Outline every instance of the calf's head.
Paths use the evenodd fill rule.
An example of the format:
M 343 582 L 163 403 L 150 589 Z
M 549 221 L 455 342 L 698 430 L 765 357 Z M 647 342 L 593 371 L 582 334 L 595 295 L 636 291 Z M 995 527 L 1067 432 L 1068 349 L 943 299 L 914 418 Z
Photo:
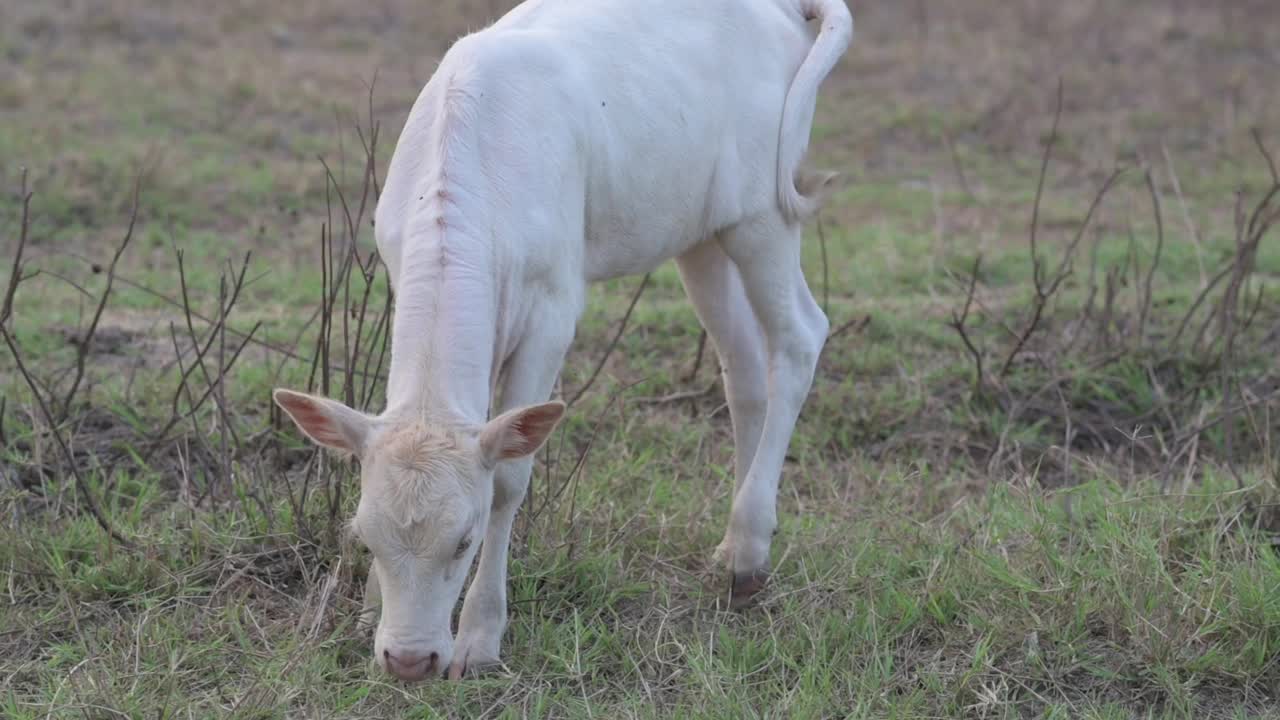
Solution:
M 552 402 L 512 410 L 478 427 L 438 424 L 416 418 L 372 417 L 332 400 L 279 389 L 273 397 L 308 437 L 322 445 L 360 458 L 362 491 L 350 528 L 372 553 L 372 570 L 381 591 L 381 611 L 375 637 L 375 660 L 384 670 L 411 682 L 443 673 L 454 655 L 451 616 L 466 576 L 487 529 L 494 492 L 494 471 L 499 463 L 529 456 L 538 450 L 565 412 L 564 403 Z

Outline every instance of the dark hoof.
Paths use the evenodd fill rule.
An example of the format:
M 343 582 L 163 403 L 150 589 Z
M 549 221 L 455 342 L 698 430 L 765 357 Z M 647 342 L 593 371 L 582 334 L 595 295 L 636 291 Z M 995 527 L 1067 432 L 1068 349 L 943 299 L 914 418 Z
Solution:
M 444 674 L 444 678 L 451 681 L 458 681 L 466 679 L 473 679 L 497 672 L 502 668 L 502 662 L 494 660 L 485 661 L 465 660 L 461 663 L 454 661 Z
M 731 610 L 742 610 L 753 605 L 768 584 L 769 574 L 765 569 L 752 572 L 733 574 L 732 585 L 729 605 Z

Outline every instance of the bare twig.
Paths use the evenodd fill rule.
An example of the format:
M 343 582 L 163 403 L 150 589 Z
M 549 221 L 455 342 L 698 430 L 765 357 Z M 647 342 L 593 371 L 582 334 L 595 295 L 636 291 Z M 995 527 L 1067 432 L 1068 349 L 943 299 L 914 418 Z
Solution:
M 1248 410 L 1270 402 L 1280 397 L 1280 388 L 1276 388 L 1270 392 L 1237 402 L 1224 402 L 1223 408 L 1216 414 L 1205 419 L 1193 426 L 1182 431 L 1175 440 L 1174 445 L 1178 450 L 1169 459 L 1170 466 L 1188 451 L 1191 442 L 1195 442 L 1205 432 L 1225 422 L 1230 422 L 1235 413 Z M 1166 473 L 1172 468 L 1166 466 Z
M 1203 245 L 1200 234 L 1191 217 L 1189 208 L 1184 196 L 1174 163 L 1167 147 L 1162 144 L 1161 148 L 1174 192 L 1178 200 L 1184 223 L 1187 228 L 1188 236 L 1196 250 L 1196 259 L 1199 272 L 1201 288 L 1207 283 L 1207 275 L 1204 263 L 1204 256 Z
M 379 125 L 372 121 L 372 105 L 369 110 L 370 113 L 371 131 L 367 139 L 363 130 L 357 124 L 356 131 L 358 136 L 367 155 L 370 159 L 369 173 L 373 188 L 375 202 L 380 198 L 380 188 L 376 173 L 376 165 L 375 160 L 376 146 L 379 130 Z
M 389 288 L 384 309 L 373 324 L 373 335 L 366 339 L 366 323 L 380 259 L 375 249 L 365 260 L 358 247 L 359 235 L 370 200 L 379 196 L 376 155 L 378 126 L 373 117 L 373 84 L 369 85 L 368 105 L 370 131 L 367 136 L 357 125 L 357 131 L 364 154 L 363 178 L 358 205 L 349 202 L 339 177 L 321 157 L 320 162 L 326 172 L 326 198 L 327 220 L 320 228 L 321 301 L 318 315 L 320 324 L 311 356 L 311 366 L 307 388 L 313 389 L 319 374 L 320 393 L 327 395 L 334 393 L 333 381 L 341 382 L 343 399 L 349 407 L 366 408 L 372 401 L 385 361 L 391 330 L 392 297 Z M 305 507 L 313 478 L 317 481 L 328 509 L 328 535 L 335 540 L 340 528 L 338 514 L 341 508 L 344 476 L 335 470 L 317 450 L 307 468 L 300 491 L 296 496 L 290 483 L 290 501 L 298 508 Z M 340 320 L 342 366 L 337 379 L 333 375 L 335 320 Z M 352 290 L 353 274 L 358 269 L 364 284 L 363 292 Z M 340 232 L 334 222 L 334 202 L 335 195 L 342 219 Z M 368 368 L 375 357 L 377 363 L 371 376 Z M 307 528 L 305 534 L 315 538 L 317 533 Z M 364 352 L 362 373 L 357 371 Z M 361 384 L 357 387 L 357 374 Z
M 183 360 L 183 354 L 175 324 L 171 322 L 169 326 L 170 339 L 175 355 L 175 360 L 179 373 L 179 380 L 171 399 L 171 422 L 175 424 L 181 417 L 192 417 L 195 426 L 194 414 L 185 415 L 180 412 L 180 404 L 184 396 L 190 409 L 198 407 L 197 403 L 187 380 L 190 373 Z M 166 426 L 166 430 L 158 436 L 162 441 L 167 434 L 168 426 Z M 198 356 L 200 351 L 198 347 L 196 351 Z M 149 458 L 149 454 L 143 458 Z
M 214 382 L 207 386 L 200 397 L 196 398 L 193 404 L 189 400 L 189 406 L 185 413 L 178 413 L 176 406 L 170 419 L 160 431 L 154 434 L 153 446 L 157 446 L 166 439 L 169 432 L 179 423 L 183 420 L 194 415 L 205 403 L 213 393 L 223 374 L 230 371 L 233 367 L 245 348 L 250 344 L 256 332 L 261 328 L 262 322 L 258 321 L 245 335 L 238 346 L 232 351 L 219 375 L 214 378 Z M 175 394 L 183 392 L 181 385 Z M 190 370 L 183 374 L 189 374 Z
M 870 314 L 856 316 L 843 323 L 828 334 L 828 341 L 851 331 L 856 333 L 860 332 L 870 324 L 871 318 Z
M 1174 336 L 1171 344 L 1176 346 L 1181 340 L 1188 325 L 1208 296 L 1222 280 L 1233 272 L 1234 262 L 1221 269 L 1200 291 L 1184 315 Z
M 1120 176 L 1126 171 L 1118 167 L 1107 179 L 1095 194 L 1076 234 L 1064 250 L 1062 258 L 1052 277 L 1046 282 L 1041 270 L 1042 266 L 1037 253 L 1034 227 L 1037 221 L 1033 219 L 1033 228 L 1030 241 L 1035 296 L 1030 320 L 1019 334 L 1017 341 L 1006 357 L 999 373 L 999 377 L 1005 377 L 1030 338 L 1039 328 L 1044 311 L 1064 280 L 1071 274 L 1073 258 L 1084 235 L 1101 203 Z M 1041 194 L 1037 192 L 1036 205 L 1033 209 L 1033 217 L 1038 216 Z M 1048 152 L 1046 148 L 1045 162 L 1047 167 Z
M 646 273 L 637 288 L 624 315 L 621 320 L 617 331 L 585 384 L 572 396 L 566 405 L 571 406 L 579 400 L 592 386 L 623 335 L 630 317 L 650 278 L 650 274 Z
M 958 313 L 953 312 L 952 318 L 949 324 L 958 334 L 973 360 L 974 366 L 974 390 L 975 394 L 981 395 L 986 384 L 982 353 L 973 342 L 967 330 L 967 323 L 973 304 L 980 270 L 981 256 L 975 257 L 971 271 L 964 304 L 962 310 Z
M 1099 258 L 1098 252 L 1101 241 L 1101 233 L 1095 229 L 1094 234 L 1094 239 L 1089 252 L 1089 270 L 1088 289 L 1079 318 L 1075 325 L 1075 329 L 1068 333 L 1068 341 L 1063 350 L 1063 355 L 1070 355 L 1075 349 L 1080 340 L 1086 336 L 1085 330 L 1091 321 L 1098 289 L 1097 279 Z
M 83 497 L 87 507 L 97 523 L 108 535 L 125 548 L 133 549 L 133 543 L 117 531 L 104 514 L 96 498 L 78 469 L 78 463 L 58 428 L 54 417 L 40 390 L 27 369 L 21 353 L 15 341 L 5 327 L 0 326 L 0 335 L 9 350 L 17 368 L 35 399 L 50 433 L 53 437 L 63 456 L 67 469 L 72 475 L 78 490 Z
M 1251 128 L 1251 135 L 1260 153 L 1263 157 L 1269 170 L 1273 185 L 1280 185 L 1280 173 L 1278 173 L 1276 164 L 1273 158 L 1262 139 L 1260 132 L 1257 128 Z
M 347 389 L 347 402 L 349 406 L 363 408 L 365 405 L 356 406 L 357 396 L 363 401 L 368 383 L 362 380 L 362 385 L 358 393 L 355 381 L 355 369 L 359 362 L 359 355 L 365 341 L 364 333 L 369 304 L 376 279 L 376 270 L 381 260 L 375 250 L 366 263 L 360 263 L 361 269 L 360 276 L 364 282 L 364 289 L 360 299 L 354 338 L 349 355 L 344 362 L 348 368 L 344 376 L 344 385 Z M 372 346 L 376 347 L 382 324 L 380 316 L 374 326 L 373 336 L 369 339 Z M 360 262 L 358 251 L 353 249 L 356 254 L 356 261 Z M 366 362 L 373 352 L 366 352 Z
M 221 323 L 222 309 L 220 303 L 217 317 L 208 336 L 202 341 L 195 329 L 192 317 L 194 313 L 189 293 L 185 269 L 184 252 L 174 244 L 173 249 L 178 273 L 181 303 L 188 336 L 191 341 L 195 356 L 191 371 L 199 367 L 204 378 L 207 386 L 212 386 L 212 379 L 204 361 L 204 357 L 211 348 L 217 336 L 217 330 Z M 188 371 L 183 370 L 180 376 L 180 388 L 186 385 Z M 176 409 L 176 395 L 174 405 Z
M 92 342 L 113 289 L 116 268 L 119 260 L 132 240 L 138 217 L 142 172 L 135 180 L 132 196 L 132 205 L 127 229 L 106 270 L 106 286 L 101 295 L 89 327 L 77 344 L 77 352 L 75 374 L 70 387 L 63 400 L 61 418 L 64 419 L 69 416 L 75 395 L 79 388 L 85 373 L 85 365 Z
M 536 510 L 532 510 L 527 516 L 526 527 L 531 527 L 536 520 L 544 511 L 561 497 L 571 484 L 576 485 L 576 481 L 598 434 L 603 425 L 604 416 L 615 402 L 626 392 L 648 379 L 646 376 L 616 389 L 601 409 L 595 420 L 591 434 L 566 478 L 554 494 L 550 493 L 550 483 L 548 483 L 548 492 Z
M 368 409 L 378 384 L 378 380 L 382 378 L 382 370 L 390 344 L 391 325 L 393 301 L 394 296 L 389 282 L 384 307 L 380 319 L 380 330 L 376 331 L 371 344 L 378 348 L 377 355 L 377 363 L 371 374 L 369 370 L 369 361 L 375 354 L 371 352 L 366 355 L 362 382 L 366 383 L 362 394 L 362 408 Z
M 1066 463 L 1060 468 L 1070 478 L 1079 448 L 1094 448 L 1105 454 L 1123 451 L 1133 473 L 1139 472 L 1139 457 L 1150 467 L 1163 467 L 1164 482 L 1185 468 L 1188 479 L 1207 456 L 1205 430 L 1218 427 L 1221 457 L 1239 483 L 1242 479 L 1236 468 L 1243 452 L 1272 453 L 1266 431 L 1280 388 L 1272 379 L 1246 383 L 1244 372 L 1246 333 L 1262 313 L 1266 288 L 1256 278 L 1260 244 L 1280 218 L 1280 185 L 1272 157 L 1255 132 L 1254 137 L 1273 181 L 1254 202 L 1240 192 L 1235 209 L 1236 250 L 1225 266 L 1208 277 L 1202 271 L 1200 288 L 1171 338 L 1152 330 L 1157 312 L 1156 277 L 1166 254 L 1163 204 L 1154 169 L 1145 169 L 1143 180 L 1155 221 L 1149 265 L 1142 265 L 1137 236 L 1130 225 L 1129 245 L 1118 266 L 1098 273 L 1098 245 L 1095 241 L 1082 314 L 1033 353 L 1027 350 L 1068 278 L 1085 232 L 1099 233 L 1092 220 L 1123 170 L 1118 168 L 1099 189 L 1077 231 L 1058 259 L 1041 258 L 1039 218 L 1061 111 L 1061 96 L 1042 161 L 1029 238 L 1034 296 L 1016 331 L 1003 324 L 1011 339 L 999 372 L 988 375 L 981 340 L 971 325 L 975 313 L 986 321 L 1001 323 L 1001 318 L 986 308 L 976 291 L 980 267 L 977 261 L 964 285 L 968 292 L 949 319 L 973 362 L 976 393 L 991 392 L 1006 412 L 1003 432 L 993 445 L 977 445 L 990 452 L 990 467 L 1003 462 Z M 1024 352 L 1047 372 L 1049 381 L 1039 388 L 1000 381 Z M 1049 423 L 1062 445 L 1062 453 L 1049 452 L 1035 440 L 1018 439 L 1013 431 L 1028 422 Z M 1131 362 L 1138 364 L 1155 396 L 1126 399 L 1134 390 L 1128 381 Z M 1199 238 L 1174 176 L 1173 181 L 1193 241 L 1199 249 Z M 1131 288 L 1134 294 L 1132 310 L 1118 299 Z M 1090 392 L 1091 383 L 1106 391 Z
M 179 299 L 166 295 L 123 275 L 117 274 L 116 282 L 145 294 L 173 308 L 183 310 L 183 304 Z M 309 363 L 310 359 L 293 349 L 253 337 L 249 343 L 289 360 L 302 363 Z M 211 326 L 216 325 L 216 320 L 192 309 L 192 318 Z M 247 332 L 228 326 L 226 330 L 228 334 L 242 341 L 247 338 Z M 74 252 L 67 252 L 66 256 L 71 257 L 89 265 L 95 264 L 91 259 Z M 346 367 L 334 365 L 330 368 L 332 372 L 345 373 Z M 249 287 L 253 283 L 246 280 L 245 287 Z M 255 276 L 254 281 L 262 276 Z M 363 377 L 364 371 L 358 373 Z M 376 379 L 386 379 L 380 376 Z
M 656 405 L 667 404 L 702 397 L 714 390 L 718 383 L 714 382 L 700 389 L 675 392 L 663 396 L 635 398 L 632 402 L 639 404 L 650 405 Z
M 969 199 L 974 202 L 980 203 L 982 202 L 973 191 L 966 174 L 957 148 L 950 133 L 944 129 L 942 132 L 942 137 L 950 155 L 952 163 L 962 190 Z
M 5 326 L 12 314 L 13 302 L 18 286 L 23 281 L 22 270 L 23 252 L 28 241 L 30 222 L 30 202 L 33 194 L 28 188 L 28 173 L 24 167 L 21 177 L 21 188 L 20 192 L 22 205 L 19 234 L 9 280 L 3 298 L 3 303 L 0 307 L 0 327 Z
M 707 331 L 704 327 L 700 333 L 693 368 L 685 379 L 687 381 L 695 380 L 700 369 L 708 337 Z
M 1253 271 L 1260 243 L 1280 213 L 1270 211 L 1270 204 L 1280 191 L 1280 182 L 1273 182 L 1272 186 L 1250 213 L 1247 222 L 1238 226 L 1236 259 L 1232 266 L 1231 276 L 1219 302 L 1216 315 L 1219 319 L 1219 335 L 1222 339 L 1221 360 L 1222 391 L 1224 452 L 1228 468 L 1235 477 L 1239 486 L 1243 486 L 1243 478 L 1236 472 L 1234 452 L 1236 427 L 1231 399 L 1237 384 L 1236 341 L 1243 329 L 1238 314 L 1242 291 Z M 1255 139 L 1275 178 L 1275 166 L 1260 140 L 1255 134 Z
M 1033 205 L 1029 236 L 1029 240 L 1034 283 L 1039 294 L 1041 286 L 1041 266 L 1038 254 L 1037 239 L 1040 211 L 1045 181 L 1053 148 L 1057 141 L 1062 109 L 1063 91 L 1063 80 L 1059 78 L 1057 89 L 1054 115 L 1049 137 L 1046 141 L 1041 163 Z
M 217 363 L 218 376 L 214 384 L 214 395 L 219 421 L 219 440 L 221 456 L 221 468 L 224 488 L 231 489 L 232 479 L 230 451 L 228 436 L 232 429 L 225 396 L 226 352 L 226 322 L 228 307 L 225 301 L 228 294 L 225 275 L 219 278 L 219 287 L 218 304 L 220 315 L 217 329 L 218 345 Z
M 373 76 L 368 84 L 368 91 L 366 101 L 367 120 L 370 130 L 367 140 L 359 124 L 355 127 L 357 135 L 361 142 L 367 160 L 366 171 L 367 184 L 371 187 L 375 203 L 380 197 L 380 189 L 377 176 L 377 143 L 380 131 L 380 126 L 375 117 L 374 106 L 374 95 L 379 73 L 375 68 Z M 364 209 L 362 200 L 362 205 L 359 215 L 363 216 Z
M 829 314 L 829 301 L 830 293 L 829 270 L 826 237 L 822 221 L 821 214 L 818 214 L 816 221 L 816 226 L 819 242 L 821 256 L 823 283 L 823 300 L 822 307 L 824 314 Z
M 372 288 L 372 282 L 360 260 L 359 252 L 353 244 L 351 251 L 355 256 L 355 260 L 361 267 L 360 277 L 366 281 L 358 312 L 350 304 L 350 286 L 352 273 L 348 273 L 344 283 L 346 287 L 344 291 L 344 363 L 349 367 L 343 378 L 345 402 L 350 407 L 356 407 L 356 390 L 354 378 L 354 369 L 358 362 L 357 358 L 361 344 L 367 310 Z M 356 317 L 354 338 L 349 338 L 348 333 L 349 318 Z
M 356 221 L 349 206 L 341 185 L 322 156 L 317 159 L 325 169 L 327 182 L 331 185 L 337 195 L 346 223 L 347 242 L 352 245 L 357 234 Z M 344 252 L 344 262 L 351 256 Z
M 321 293 L 321 324 L 312 357 L 311 373 L 307 385 L 308 392 L 313 390 L 317 371 L 321 372 L 321 391 L 327 395 L 329 387 L 329 337 L 332 320 L 332 305 L 329 299 L 330 275 L 330 261 L 329 257 L 331 225 L 322 225 L 320 243 Z
M 83 300 L 92 300 L 96 297 L 90 292 L 79 282 L 57 271 L 51 270 L 47 268 L 41 268 L 22 278 L 23 282 L 40 275 L 51 277 L 63 283 L 77 292 Z
M 251 258 L 251 252 L 246 251 L 238 273 L 232 271 L 233 282 L 230 294 L 225 292 L 225 274 L 220 277 L 218 311 L 209 334 L 205 339 L 203 349 L 196 352 L 196 361 L 191 368 L 199 367 L 207 385 L 211 387 L 216 383 L 203 360 L 215 341 L 226 334 L 227 319 L 239 299 L 245 284 L 245 278 Z M 174 250 L 178 268 L 183 315 L 188 333 L 194 348 L 200 348 L 201 343 L 193 321 L 194 313 L 188 287 L 183 252 L 175 246 Z
M 1061 261 L 1052 282 L 1045 292 L 1048 296 L 1057 291 L 1059 285 L 1070 275 L 1076 251 L 1083 239 L 1084 234 L 1091 226 L 1092 221 L 1098 209 L 1117 181 L 1128 171 L 1122 167 L 1114 169 L 1094 195 L 1084 217 L 1073 238 L 1065 250 Z
M 211 491 L 215 473 L 206 473 L 206 481 L 197 498 L 192 492 L 192 480 L 188 469 L 194 461 L 195 453 L 202 448 L 206 456 L 212 454 L 200 429 L 196 411 L 203 403 L 195 400 L 190 386 L 186 379 L 190 377 L 190 372 L 183 362 L 183 353 L 178 340 L 178 334 L 175 324 L 171 322 L 169 326 L 170 339 L 175 353 L 174 360 L 179 372 L 179 384 L 173 395 L 174 406 L 171 411 L 171 420 L 143 456 L 143 464 L 148 463 L 152 455 L 160 449 L 168 434 L 168 430 L 183 419 L 191 419 L 192 433 L 183 439 L 182 445 L 186 448 L 178 450 L 179 461 L 182 466 L 182 480 L 180 492 L 187 504 L 193 508 Z M 180 413 L 178 404 L 185 394 L 189 407 L 194 409 L 184 414 Z M 192 450 L 191 445 L 193 439 L 199 448 Z M 212 386 L 208 386 L 207 392 L 212 390 Z
M 1210 293 L 1223 279 L 1228 279 L 1227 285 L 1202 322 L 1192 345 L 1193 349 L 1201 347 L 1207 337 L 1210 325 L 1217 319 L 1218 338 L 1225 337 L 1231 330 L 1230 321 L 1235 318 L 1226 313 L 1227 304 L 1239 304 L 1240 290 L 1253 271 L 1259 245 L 1274 223 L 1280 219 L 1280 210 L 1274 210 L 1269 206 L 1280 194 L 1280 185 L 1273 185 L 1263 196 L 1250 212 L 1244 211 L 1244 194 L 1238 194 L 1236 210 L 1236 251 L 1232 259 L 1210 282 L 1200 293 L 1184 317 L 1175 336 L 1175 341 L 1179 340 L 1194 314 Z
M 1164 231 L 1162 211 L 1158 193 L 1150 171 L 1144 173 L 1145 182 L 1151 199 L 1152 209 L 1156 224 L 1156 238 L 1152 261 L 1148 268 L 1142 288 L 1142 296 L 1138 327 L 1138 339 L 1140 343 L 1145 342 L 1147 321 L 1152 301 L 1152 288 L 1154 276 L 1161 259 L 1164 242 Z

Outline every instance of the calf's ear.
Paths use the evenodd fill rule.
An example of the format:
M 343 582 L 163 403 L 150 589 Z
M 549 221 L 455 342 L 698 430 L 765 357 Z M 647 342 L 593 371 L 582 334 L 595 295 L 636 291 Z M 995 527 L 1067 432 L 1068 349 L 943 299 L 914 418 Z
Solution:
M 360 455 L 372 424 L 372 418 L 339 402 L 303 393 L 278 388 L 273 393 L 273 399 L 290 417 L 305 434 L 320 445 L 343 452 Z
M 563 402 L 554 401 L 511 410 L 488 422 L 481 431 L 479 442 L 484 461 L 490 466 L 504 460 L 517 459 L 531 455 L 539 450 L 564 415 L 566 407 Z

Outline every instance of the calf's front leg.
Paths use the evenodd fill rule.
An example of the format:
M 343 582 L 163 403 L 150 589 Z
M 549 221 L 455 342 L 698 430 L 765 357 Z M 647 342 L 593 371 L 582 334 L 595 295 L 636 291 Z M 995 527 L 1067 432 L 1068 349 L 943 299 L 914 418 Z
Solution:
M 475 673 L 499 663 L 501 639 L 507 625 L 507 563 L 510 537 L 516 514 L 524 498 L 532 468 L 532 457 L 517 461 L 509 461 L 498 468 L 495 474 L 495 494 L 490 520 L 482 545 L 476 574 L 465 596 L 455 647 L 455 658 L 448 671 L 449 679 L 458 680 L 467 672 Z
M 489 523 L 482 544 L 476 573 L 465 596 L 455 643 L 454 659 L 448 671 L 449 679 L 460 679 L 464 674 L 499 664 L 501 639 L 507 624 L 507 563 L 509 543 L 515 517 L 524 499 L 531 475 L 534 457 L 499 462 L 494 474 L 494 492 Z M 498 412 L 547 401 L 551 393 L 573 335 L 572 312 L 567 312 L 529 330 L 510 362 Z
M 381 604 L 381 594 L 379 582 L 375 569 L 370 565 L 367 577 L 362 608 L 357 624 L 357 628 L 362 631 L 375 630 L 378 624 Z

